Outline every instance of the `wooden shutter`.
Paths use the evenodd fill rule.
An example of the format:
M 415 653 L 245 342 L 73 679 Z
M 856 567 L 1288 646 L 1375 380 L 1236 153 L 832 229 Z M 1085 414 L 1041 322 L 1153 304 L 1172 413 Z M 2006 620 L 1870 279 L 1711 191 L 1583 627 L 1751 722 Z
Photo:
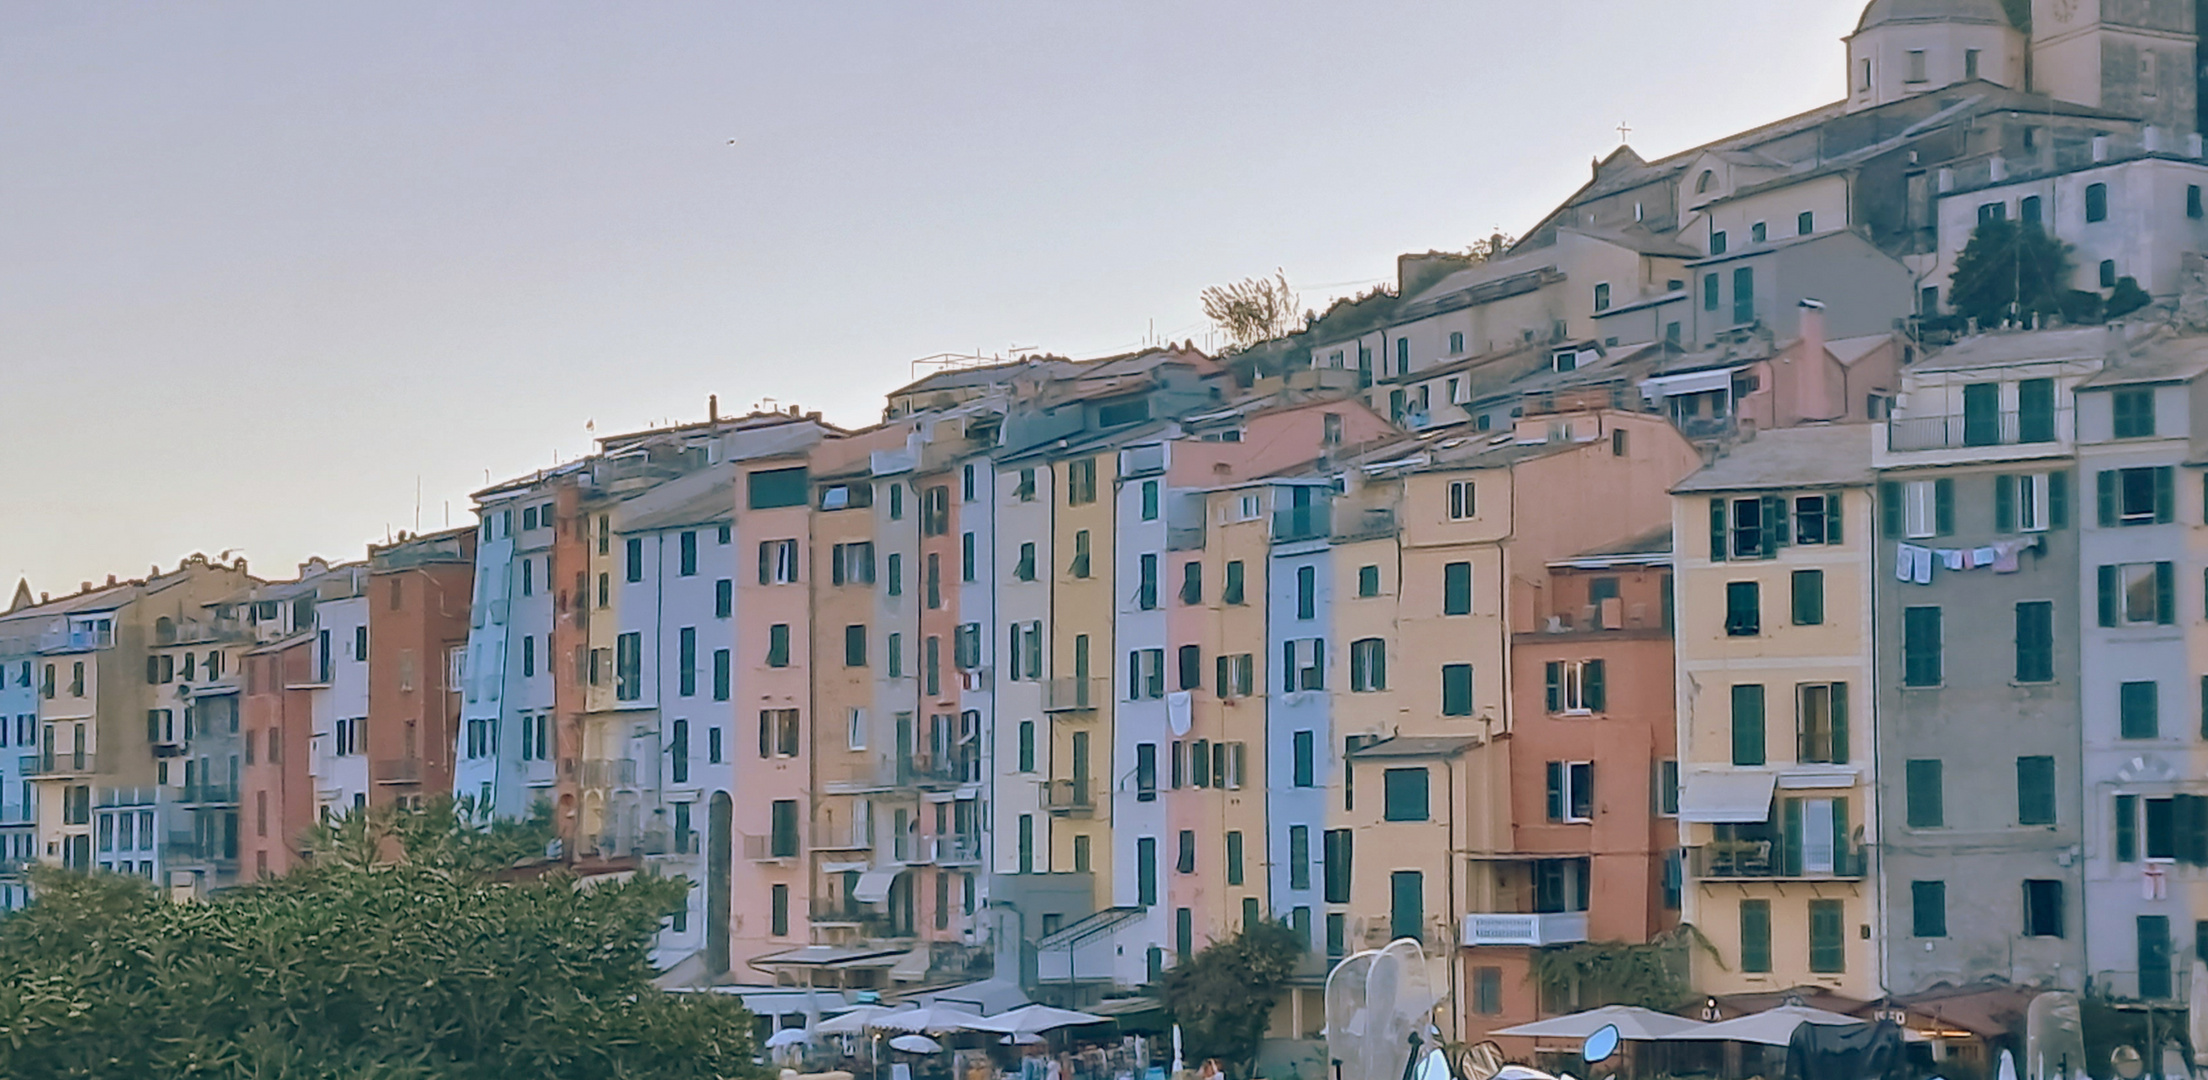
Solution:
M 1880 526 L 1881 535 L 1886 538 L 1896 538 L 1901 535 L 1904 517 L 1902 491 L 1899 482 L 1881 480 L 1878 485 Z
M 1727 556 L 1727 511 L 1725 500 L 1721 498 L 1712 498 L 1709 502 L 1710 534 L 1710 559 L 1714 562 L 1724 561 Z
M 1825 545 L 1839 545 L 1843 539 L 1842 513 L 1843 497 L 1839 494 L 1826 495 L 1825 532 Z
M 1563 712 L 1563 663 L 1559 661 L 1550 661 L 1545 664 L 1546 684 L 1546 710 L 1552 714 Z
M 2162 466 L 2154 469 L 2155 505 L 2155 522 L 2166 524 L 2174 520 L 2175 499 L 2174 490 L 2174 467 Z
M 1563 821 L 1565 817 L 1564 792 L 1564 766 L 1562 762 L 1553 761 L 1546 764 L 1546 819 L 1553 822 Z
M 1790 798 L 1782 801 L 1782 828 L 1781 875 L 1789 877 L 1799 877 L 1803 871 L 1803 813 L 1802 800 Z
M 2174 577 L 2174 564 L 2170 562 L 2157 562 L 2154 571 L 2154 580 L 2156 600 L 2156 622 L 2161 625 L 2173 625 L 2175 620 Z
M 1834 872 L 1836 876 L 1853 876 L 1861 872 L 1856 865 L 1849 849 L 1850 829 L 1848 822 L 1848 799 L 1844 797 L 1832 798 L 1832 835 L 1834 851 Z
M 2117 512 L 2117 473 L 2113 470 L 2102 470 L 2096 473 L 2098 513 L 2098 523 L 2100 527 L 2109 528 L 2116 526 Z
M 1952 535 L 1955 530 L 1955 517 L 1954 482 L 1953 478 L 1941 478 L 1934 481 L 1935 503 L 1935 525 L 1937 535 L 1943 536 Z
M 1582 668 L 1582 705 L 1591 712 L 1604 712 L 1606 707 L 1605 665 L 1602 659 L 1592 659 L 1584 662 Z
M 1770 941 L 1770 913 L 1768 900 L 1741 900 L 1739 914 L 1740 936 L 1740 962 L 1743 971 L 1753 973 L 1769 972 L 1771 968 Z
M 1829 759 L 1832 764 L 1846 764 L 1849 759 L 1848 686 L 1843 681 L 1830 684 L 1829 708 L 1830 712 L 1831 742 Z
M 2055 529 L 2066 528 L 2069 523 L 2069 508 L 2070 496 L 2067 469 L 2049 472 L 2047 479 L 2047 517 L 2049 527 Z
M 2101 627 L 2113 627 L 2117 625 L 2119 594 L 2119 567 L 2111 565 L 2098 566 L 2097 579 L 2098 622 Z
M 1993 477 L 1994 485 L 1994 530 L 2003 533 L 2015 532 L 2017 523 L 2016 500 L 2017 476 L 2010 474 L 1998 474 Z
M 1731 694 L 1732 712 L 1732 763 L 1736 765 L 1759 766 L 1765 763 L 1765 728 L 1764 687 L 1759 684 L 1741 684 L 1733 686 Z

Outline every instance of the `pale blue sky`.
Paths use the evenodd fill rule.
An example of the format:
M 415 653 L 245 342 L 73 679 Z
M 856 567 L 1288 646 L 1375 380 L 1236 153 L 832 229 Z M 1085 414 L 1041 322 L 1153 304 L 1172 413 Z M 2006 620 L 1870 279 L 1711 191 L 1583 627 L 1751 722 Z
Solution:
M 464 521 L 469 490 L 588 450 L 587 420 L 602 433 L 702 417 L 709 392 L 736 411 L 768 398 L 864 425 L 919 356 L 1026 346 L 1082 357 L 1205 332 L 1196 296 L 1204 285 L 1283 268 L 1311 306 L 1390 275 L 1397 251 L 1464 247 L 1495 227 L 1518 232 L 1571 191 L 1629 123 L 1634 148 L 1651 157 L 1836 99 L 1857 0 L 1551 0 L 1545 3 L 1039 2 L 70 4 L 0 0 L 0 575 L 50 591 L 235 547 L 272 575 L 311 554 L 353 559 L 389 529 L 424 527 Z

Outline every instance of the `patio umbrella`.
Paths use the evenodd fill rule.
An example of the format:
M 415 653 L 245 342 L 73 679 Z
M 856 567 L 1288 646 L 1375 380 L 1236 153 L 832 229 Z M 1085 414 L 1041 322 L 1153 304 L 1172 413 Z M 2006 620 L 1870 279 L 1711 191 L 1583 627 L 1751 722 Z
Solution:
M 914 1053 L 926 1054 L 940 1052 L 942 1048 L 941 1044 L 922 1034 L 904 1034 L 890 1040 L 890 1046 L 896 1050 Z
M 1583 1040 L 1605 1026 L 1616 1025 L 1621 1039 L 1632 1041 L 1657 1041 L 1706 1038 L 1701 1032 L 1709 1026 L 1696 1021 L 1639 1007 L 1614 1005 L 1494 1031 L 1490 1035 Z
M 1007 1034 L 998 1041 L 1004 1045 L 1037 1045 L 1046 1042 L 1039 1034 L 1022 1032 L 1022 1033 Z
M 973 1030 L 1000 1032 L 1009 1034 L 1036 1033 L 1064 1027 L 1104 1022 L 1107 1018 L 1094 1014 L 1034 1004 L 979 1019 L 968 1026 Z
M 978 1030 L 971 1026 L 983 1019 L 972 1013 L 941 1006 L 930 1006 L 899 1011 L 875 1017 L 867 1023 L 869 1027 L 904 1032 L 943 1032 L 963 1030 Z
M 1779 1007 L 1703 1026 L 1698 1030 L 1680 1037 L 1702 1040 L 1739 1041 L 1775 1046 L 1788 1046 L 1796 1028 L 1805 1023 L 1824 1025 L 1855 1025 L 1867 1023 L 1863 1019 L 1806 1006 L 1792 1005 Z
M 784 1028 L 771 1035 L 764 1044 L 766 1048 L 779 1048 L 805 1044 L 811 1040 L 811 1033 L 802 1028 Z
M 814 1030 L 820 1034 L 853 1035 L 864 1033 L 873 1019 L 898 1011 L 893 1007 L 874 1005 L 861 1005 L 818 1024 Z

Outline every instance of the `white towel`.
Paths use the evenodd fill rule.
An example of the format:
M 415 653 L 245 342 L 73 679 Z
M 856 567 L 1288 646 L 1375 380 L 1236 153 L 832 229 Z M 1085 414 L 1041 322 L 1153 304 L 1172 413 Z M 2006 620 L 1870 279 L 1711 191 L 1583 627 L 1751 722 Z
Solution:
M 1935 560 L 1933 549 L 1918 547 L 1915 552 L 1915 561 L 1913 569 L 1912 582 L 1922 585 L 1929 585 L 1932 580 Z
M 1946 569 L 1953 571 L 1960 571 L 1966 568 L 1965 552 L 1959 549 L 1939 549 L 1938 554 Z
M 1998 548 L 1991 546 L 1975 548 L 1971 553 L 1971 564 L 1973 568 L 1983 568 L 1991 566 L 1998 557 Z
M 1185 736 L 1191 728 L 1192 720 L 1192 693 L 1188 691 L 1176 691 L 1167 694 L 1166 699 L 1170 727 L 1175 736 Z
M 1899 543 L 1896 550 L 1895 576 L 1898 581 L 1907 583 L 1912 580 L 1914 572 L 1916 546 L 1905 543 Z

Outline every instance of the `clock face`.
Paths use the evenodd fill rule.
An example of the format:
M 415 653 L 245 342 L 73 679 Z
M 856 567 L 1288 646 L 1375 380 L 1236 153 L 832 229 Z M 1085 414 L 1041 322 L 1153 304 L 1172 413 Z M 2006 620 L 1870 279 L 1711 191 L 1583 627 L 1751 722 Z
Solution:
M 2078 0 L 2052 0 L 2052 13 L 2056 21 L 2066 23 L 2072 20 L 2077 12 Z

